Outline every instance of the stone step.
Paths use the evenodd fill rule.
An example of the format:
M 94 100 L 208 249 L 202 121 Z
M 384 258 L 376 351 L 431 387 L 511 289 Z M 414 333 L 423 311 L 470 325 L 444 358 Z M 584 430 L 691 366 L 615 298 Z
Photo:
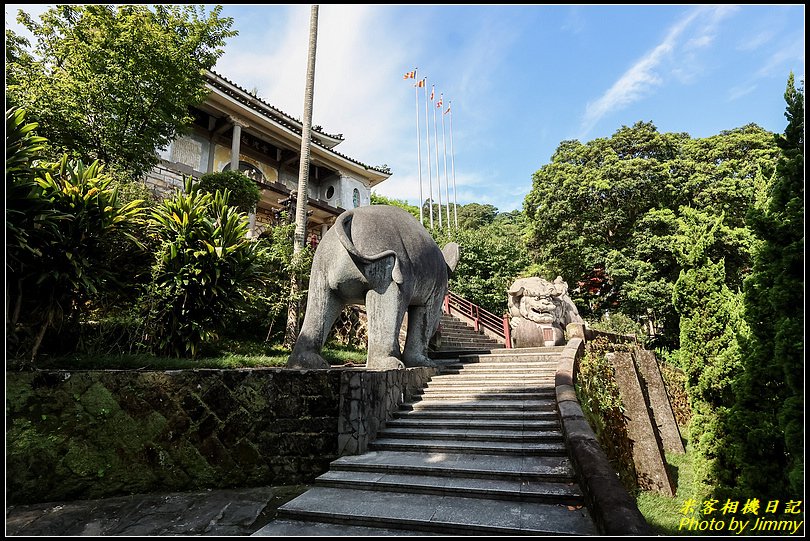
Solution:
M 299 537 L 342 537 L 346 536 L 357 537 L 411 536 L 433 536 L 442 534 L 404 529 L 380 528 L 361 526 L 354 526 L 346 524 L 286 519 L 275 519 L 250 536 Z
M 460 339 L 458 340 L 443 340 L 440 345 L 440 349 L 449 350 L 457 350 L 464 354 L 466 349 L 473 349 L 477 352 L 483 350 L 491 350 L 498 345 L 496 342 L 489 342 L 478 340 L 470 340 Z
M 550 420 L 559 421 L 556 409 L 539 410 L 535 409 L 527 410 L 462 409 L 442 409 L 437 407 L 425 409 L 404 409 L 394 412 L 394 418 L 422 419 L 463 420 L 485 421 L 494 420 L 548 421 Z
M 518 379 L 497 381 L 480 378 L 472 378 L 468 379 L 463 376 L 456 376 L 457 380 L 446 380 L 432 381 L 422 389 L 425 393 L 442 392 L 462 392 L 466 391 L 475 392 L 529 392 L 544 393 L 553 392 L 555 388 L 552 378 L 527 380 Z
M 486 362 L 490 363 L 501 362 L 514 362 L 527 360 L 530 361 L 541 361 L 552 362 L 556 364 L 559 360 L 559 354 L 553 353 L 512 353 L 516 350 L 510 350 L 504 349 L 503 352 L 483 354 L 477 354 L 461 355 L 459 360 L 463 363 Z
M 382 528 L 401 527 L 412 530 L 441 532 L 451 534 L 463 533 L 484 535 L 501 534 L 556 534 L 589 535 L 598 533 L 586 509 L 569 506 L 530 502 L 520 502 L 452 496 L 422 495 L 418 497 L 408 493 L 333 488 L 329 487 L 315 487 L 280 507 L 279 514 L 284 519 L 311 520 Z
M 584 500 L 582 495 L 575 483 L 521 480 L 513 478 L 501 479 L 488 479 L 411 474 L 393 472 L 337 471 L 328 472 L 318 477 L 314 483 L 318 486 L 384 491 L 395 491 L 409 493 L 443 495 L 552 503 L 572 505 L 582 505 Z
M 497 340 L 492 337 L 482 333 L 478 333 L 471 329 L 449 329 L 442 331 L 441 336 L 442 340 L 451 338 L 452 337 L 476 339 L 487 341 L 493 341 L 497 342 Z
M 369 449 L 374 450 L 447 452 L 481 454 L 504 454 L 533 455 L 542 454 L 548 456 L 566 456 L 567 450 L 563 442 L 497 442 L 486 440 L 466 440 L 462 441 L 439 439 L 412 439 L 383 437 L 377 439 L 369 444 Z
M 555 364 L 536 362 L 537 363 L 525 362 L 523 363 L 502 363 L 503 367 L 496 363 L 475 363 L 465 364 L 457 363 L 445 364 L 442 368 L 442 374 L 472 374 L 479 373 L 484 374 L 507 375 L 523 374 L 537 376 L 545 376 L 550 377 L 556 374 L 557 365 Z
M 487 335 L 482 332 L 476 332 L 473 327 L 470 326 L 452 325 L 449 326 L 442 326 L 441 334 L 443 338 L 444 337 L 455 333 L 456 334 L 468 336 L 479 336 L 489 338 Z
M 560 424 L 556 419 L 540 420 L 509 419 L 477 418 L 426 418 L 414 417 L 414 413 L 407 416 L 392 419 L 386 422 L 385 429 L 394 428 L 446 429 L 455 428 L 486 429 L 504 429 L 543 430 L 554 429 L 559 430 Z
M 558 430 L 538 430 L 508 429 L 474 428 L 445 428 L 439 429 L 422 427 L 418 428 L 402 427 L 386 427 L 380 434 L 380 438 L 421 439 L 428 439 L 433 438 L 446 440 L 465 441 L 470 440 L 499 442 L 503 441 L 518 442 L 539 442 L 562 441 L 562 433 Z
M 504 348 L 500 345 L 494 348 L 480 349 L 474 348 L 476 349 L 437 349 L 439 350 L 431 349 L 429 351 L 429 357 L 432 359 L 457 359 L 460 354 L 475 353 L 490 353 L 493 351 L 497 351 L 498 348 Z
M 451 340 L 459 338 L 476 339 L 493 342 L 497 342 L 498 341 L 482 333 L 477 333 L 471 329 L 451 329 L 442 331 L 441 336 L 441 340 Z
M 564 351 L 566 346 L 562 345 L 560 346 L 538 347 L 514 348 L 509 348 L 508 351 L 509 353 L 518 355 L 531 354 L 536 354 L 557 355 Z
M 443 336 L 449 332 L 455 332 L 471 334 L 472 335 L 487 336 L 483 331 L 483 327 L 481 332 L 476 331 L 472 325 L 466 325 L 462 323 L 456 324 L 441 324 L 441 332 Z
M 496 374 L 487 375 L 463 374 L 452 374 L 435 376 L 428 382 L 427 388 L 437 388 L 474 387 L 479 389 L 483 386 L 490 388 L 508 387 L 511 388 L 525 388 L 529 387 L 544 388 L 554 388 L 555 383 L 555 379 L 553 375 L 533 375 L 516 374 L 510 377 Z
M 478 400 L 459 400 L 436 399 L 428 401 L 422 401 L 406 402 L 400 405 L 400 409 L 404 411 L 415 410 L 435 409 L 458 410 L 489 410 L 494 409 L 514 411 L 555 411 L 556 401 L 552 399 L 548 400 Z
M 573 482 L 575 474 L 569 459 L 565 456 L 526 456 L 483 454 L 472 454 L 444 452 L 382 451 L 373 451 L 360 455 L 340 457 L 331 463 L 330 471 L 363 471 L 389 473 L 393 472 L 451 477 L 464 477 L 484 479 L 515 479 L 529 481 Z
M 496 390 L 484 387 L 476 389 L 433 389 L 427 388 L 417 391 L 414 396 L 421 396 L 422 401 L 429 400 L 510 400 L 515 399 L 530 400 L 539 400 L 547 398 L 552 398 L 556 395 L 554 389 L 548 389 L 540 391 L 533 389 Z

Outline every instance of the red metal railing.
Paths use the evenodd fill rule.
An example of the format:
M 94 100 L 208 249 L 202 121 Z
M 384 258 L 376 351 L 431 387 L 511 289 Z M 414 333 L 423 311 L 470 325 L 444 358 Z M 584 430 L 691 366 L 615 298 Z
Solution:
M 508 315 L 504 315 L 499 317 L 489 312 L 477 305 L 461 297 L 450 291 L 444 301 L 443 309 L 446 314 L 461 316 L 461 318 L 469 320 L 472 324 L 476 332 L 482 332 L 504 342 L 506 348 L 511 348 L 511 335 Z

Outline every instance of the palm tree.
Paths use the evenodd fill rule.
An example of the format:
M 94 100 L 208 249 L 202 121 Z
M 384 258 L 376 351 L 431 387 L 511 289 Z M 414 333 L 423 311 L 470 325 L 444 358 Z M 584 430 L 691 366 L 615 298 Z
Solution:
M 311 10 L 306 84 L 305 88 L 304 109 L 298 185 L 296 201 L 296 224 L 294 236 L 294 258 L 299 257 L 300 251 L 304 248 L 306 239 L 309 163 L 310 153 L 314 86 L 315 64 L 317 39 L 318 5 L 312 5 Z M 300 289 L 300 280 L 294 271 L 291 280 L 291 299 L 288 310 L 288 318 L 285 336 L 285 346 L 291 347 L 297 338 L 300 307 L 299 293 Z

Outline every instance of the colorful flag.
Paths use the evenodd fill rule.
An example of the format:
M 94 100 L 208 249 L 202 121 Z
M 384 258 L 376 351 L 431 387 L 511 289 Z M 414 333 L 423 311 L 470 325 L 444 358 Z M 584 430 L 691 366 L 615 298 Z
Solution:
M 424 77 L 423 79 L 417 82 L 414 86 L 420 88 L 425 86 L 426 80 Z
M 412 71 L 405 73 L 403 79 L 408 80 L 406 79 L 415 78 L 416 73 L 415 69 L 414 71 Z
M 435 85 L 432 85 L 431 93 L 430 94 L 429 101 L 433 102 L 434 98 Z
M 443 94 L 441 94 L 439 99 L 436 103 L 436 107 L 439 108 L 441 108 L 443 104 Z
M 444 112 L 443 114 L 447 114 L 451 112 L 451 101 L 448 105 L 448 107 Z

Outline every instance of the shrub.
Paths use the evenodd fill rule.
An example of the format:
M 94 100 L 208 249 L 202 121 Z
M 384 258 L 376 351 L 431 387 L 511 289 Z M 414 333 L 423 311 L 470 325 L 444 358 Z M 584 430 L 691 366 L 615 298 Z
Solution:
M 148 341 L 157 353 L 196 357 L 201 345 L 215 342 L 224 329 L 228 317 L 247 302 L 251 285 L 264 280 L 258 261 L 264 250 L 259 244 L 247 238 L 249 227 L 246 216 L 228 204 L 229 191 L 217 191 L 213 194 L 196 189 L 189 178 L 186 183 L 186 193 L 177 193 L 152 211 L 151 224 L 161 243 L 152 270 L 152 279 L 146 299 Z
M 37 161 L 46 140 L 33 136 L 34 125 L 25 123 L 25 112 L 12 110 L 7 112 L 7 187 L 10 196 L 7 200 L 7 230 L 9 234 L 8 294 L 11 311 L 9 345 L 18 354 L 25 350 L 34 361 L 47 332 L 65 321 L 75 322 L 89 301 L 121 283 L 120 270 L 109 256 L 111 242 L 138 244 L 130 229 L 134 221 L 142 211 L 139 199 L 122 205 L 118 200 L 118 192 L 111 184 L 112 178 L 104 173 L 98 160 L 87 167 L 80 161 L 70 161 L 66 155 L 58 163 L 41 165 Z
M 226 171 L 204 174 L 200 179 L 197 185 L 199 189 L 213 194 L 217 191 L 223 192 L 227 189 L 230 193 L 229 199 L 229 204 L 237 208 L 239 211 L 247 213 L 253 212 L 257 205 L 260 198 L 260 191 L 256 183 L 251 179 L 239 171 L 228 170 Z

